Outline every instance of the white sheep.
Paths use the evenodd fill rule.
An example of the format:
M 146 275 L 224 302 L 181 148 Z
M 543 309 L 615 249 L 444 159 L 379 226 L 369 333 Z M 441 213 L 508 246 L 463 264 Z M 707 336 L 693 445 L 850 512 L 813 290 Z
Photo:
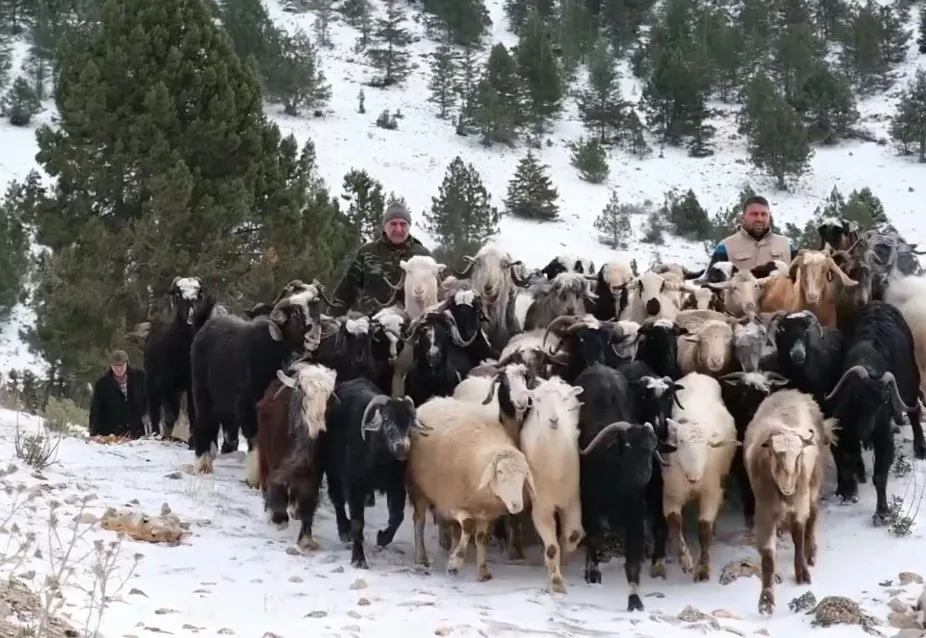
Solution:
M 639 331 L 640 327 L 639 323 L 627 320 L 620 320 L 615 323 L 615 333 L 618 337 L 613 346 L 616 355 L 629 360 L 635 358 L 640 339 Z
M 744 465 L 756 500 L 756 514 L 754 528 L 755 544 L 760 554 L 762 570 L 762 587 L 758 605 L 760 614 L 771 614 L 775 606 L 774 588 L 777 529 L 779 525 L 789 525 L 794 545 L 795 578 L 798 584 L 809 584 L 811 580 L 809 568 L 816 562 L 816 525 L 827 451 L 835 441 L 834 419 L 824 419 L 820 408 L 811 395 L 794 390 L 780 390 L 764 399 L 746 429 L 743 444 Z
M 682 374 L 687 374 L 693 372 L 701 372 L 717 376 L 730 370 L 735 362 L 733 343 L 733 328 L 727 321 L 713 320 L 707 320 L 694 333 L 679 336 L 678 363 Z
M 487 539 L 491 523 L 506 513 L 517 514 L 525 507 L 525 486 L 531 498 L 535 494 L 534 479 L 525 455 L 518 449 L 498 420 L 496 412 L 485 406 L 449 397 L 434 397 L 417 408 L 419 423 L 432 428 L 425 437 L 415 432 L 407 463 L 407 480 L 410 499 L 413 507 L 415 563 L 427 567 L 429 563 L 424 542 L 424 527 L 428 508 L 433 507 L 438 518 L 459 523 L 459 537 L 452 548 L 447 566 L 448 573 L 456 575 L 463 562 L 470 539 L 474 537 L 477 555 L 477 580 L 481 582 L 492 578 L 487 566 Z
M 637 278 L 629 288 L 628 305 L 619 318 L 631 320 L 641 324 L 649 317 L 673 320 L 681 309 L 683 294 L 685 290 L 684 280 L 671 272 L 660 274 L 651 271 L 647 271 Z
M 421 316 L 427 308 L 438 303 L 438 295 L 440 275 L 446 267 L 430 256 L 416 255 L 407 260 L 401 260 L 399 264 L 403 271 L 404 306 L 407 314 L 413 320 Z
M 673 402 L 672 417 L 667 420 L 669 431 L 668 440 L 678 449 L 668 457 L 668 465 L 663 467 L 663 508 L 670 534 L 677 545 L 680 565 L 684 573 L 690 573 L 694 566 L 683 533 L 682 508 L 691 501 L 698 499 L 700 556 L 694 578 L 696 582 L 710 580 L 710 553 L 714 538 L 714 524 L 723 502 L 725 481 L 728 474 L 738 445 L 735 421 L 723 403 L 720 383 L 712 377 L 695 372 L 682 377 L 676 383 L 682 387 L 676 392 L 677 403 Z M 653 567 L 653 575 L 665 576 L 665 565 L 657 562 Z
M 918 276 L 906 276 L 891 281 L 884 295 L 884 300 L 898 308 L 909 327 L 913 336 L 915 357 L 920 374 L 920 389 L 926 392 L 926 277 Z
M 758 279 L 749 270 L 738 270 L 729 280 L 719 283 L 707 283 L 707 287 L 722 294 L 723 307 L 728 314 L 738 317 L 750 313 L 758 313 L 759 301 L 764 286 L 776 275 Z
M 512 363 L 496 369 L 492 376 L 476 376 L 472 374 L 460 382 L 454 390 L 453 397 L 464 401 L 477 402 L 482 405 L 486 405 L 496 410 L 500 421 L 516 443 L 519 439 L 520 432 L 526 412 L 532 403 L 533 393 L 529 386 L 531 375 L 526 365 Z
M 567 554 L 574 551 L 583 537 L 579 483 L 578 421 L 581 404 L 577 398 L 584 388 L 571 386 L 557 376 L 541 382 L 533 391 L 534 402 L 525 419 L 520 435 L 521 450 L 527 458 L 534 478 L 535 488 L 531 500 L 531 514 L 535 528 L 544 545 L 544 558 L 548 574 L 550 592 L 565 593 L 565 587 L 561 571 L 561 565 Z M 557 540 L 557 513 L 560 518 L 560 534 Z

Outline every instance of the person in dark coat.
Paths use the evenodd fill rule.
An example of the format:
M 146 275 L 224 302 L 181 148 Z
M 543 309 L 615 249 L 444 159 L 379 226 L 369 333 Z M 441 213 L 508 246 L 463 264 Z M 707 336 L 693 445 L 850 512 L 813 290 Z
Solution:
M 117 435 L 138 438 L 145 433 L 144 417 L 146 404 L 145 376 L 143 371 L 134 369 L 130 366 L 127 353 L 122 350 L 116 350 L 110 353 L 108 370 L 96 381 L 93 391 L 89 416 L 89 432 L 91 436 Z

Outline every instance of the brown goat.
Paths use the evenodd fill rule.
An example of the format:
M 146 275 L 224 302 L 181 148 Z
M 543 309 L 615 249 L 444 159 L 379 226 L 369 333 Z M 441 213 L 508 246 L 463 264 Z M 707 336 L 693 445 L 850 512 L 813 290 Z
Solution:
M 823 326 L 837 328 L 833 279 L 837 276 L 843 288 L 851 288 L 859 284 L 841 270 L 829 253 L 820 251 L 802 250 L 791 263 L 787 275 L 779 275 L 771 278 L 765 286 L 759 301 L 759 308 L 761 313 L 773 313 L 777 311 L 792 312 L 808 310 L 816 314 Z
M 312 528 L 323 472 L 322 446 L 318 445 L 318 437 L 324 429 L 324 420 L 328 399 L 333 393 L 336 375 L 331 369 L 304 361 L 299 361 L 292 365 L 293 377 L 278 370 L 278 379 L 271 382 L 262 398 L 256 405 L 258 424 L 257 446 L 248 460 L 248 482 L 260 487 L 264 495 L 265 507 L 270 513 L 270 522 L 280 528 L 285 528 L 289 521 L 288 506 L 293 503 L 302 522 L 297 542 L 303 549 L 317 549 L 318 545 L 312 536 Z M 256 467 L 251 458 L 256 458 Z

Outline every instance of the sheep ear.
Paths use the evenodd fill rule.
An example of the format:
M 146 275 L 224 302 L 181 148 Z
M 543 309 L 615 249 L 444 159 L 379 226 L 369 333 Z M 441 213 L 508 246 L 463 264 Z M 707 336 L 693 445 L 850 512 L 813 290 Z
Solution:
M 295 380 L 287 375 L 281 370 L 278 369 L 276 373 L 277 377 L 282 384 L 290 388 L 295 388 Z
M 282 341 L 284 337 L 279 325 L 272 321 L 268 323 L 268 329 L 271 336 L 274 341 Z
M 408 271 L 408 261 L 406 260 L 400 260 L 399 264 L 403 271 Z
M 477 488 L 477 491 L 488 487 L 495 475 L 496 471 L 496 461 L 492 460 L 486 467 L 483 473 Z
M 574 396 L 578 396 L 582 394 L 584 390 L 584 388 L 580 386 L 573 386 L 570 391 L 573 397 Z
M 531 470 L 528 466 L 525 478 L 528 489 L 529 495 L 532 501 L 536 499 L 537 493 L 536 487 L 533 475 Z
M 697 334 L 691 335 L 693 334 L 684 334 L 679 337 L 685 341 L 692 342 L 697 342 L 700 340 L 700 336 Z

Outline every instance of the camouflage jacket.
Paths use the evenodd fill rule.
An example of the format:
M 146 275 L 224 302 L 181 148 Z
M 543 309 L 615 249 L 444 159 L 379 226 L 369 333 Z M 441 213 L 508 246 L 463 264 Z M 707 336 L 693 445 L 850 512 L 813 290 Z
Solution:
M 418 240 L 411 236 L 401 245 L 392 244 L 384 235 L 378 239 L 364 245 L 357 252 L 346 273 L 336 288 L 335 297 L 350 309 L 372 314 L 389 301 L 394 292 L 389 284 L 399 284 L 403 273 L 399 263 L 416 255 L 432 256 L 430 251 Z

